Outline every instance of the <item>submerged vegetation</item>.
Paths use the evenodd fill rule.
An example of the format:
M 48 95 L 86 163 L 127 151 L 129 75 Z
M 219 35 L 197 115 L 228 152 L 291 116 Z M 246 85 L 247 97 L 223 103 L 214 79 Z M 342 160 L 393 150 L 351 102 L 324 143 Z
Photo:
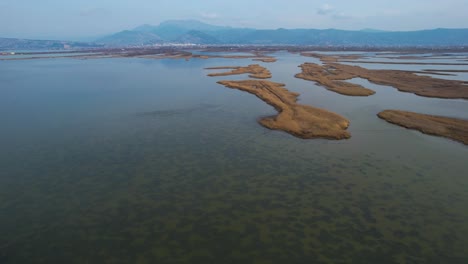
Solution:
M 467 179 L 466 146 L 407 131 L 378 119 L 377 114 L 393 104 L 419 112 L 449 110 L 438 116 L 403 112 L 398 110 L 381 112 L 378 116 L 424 132 L 435 129 L 452 134 L 466 144 L 466 120 L 451 118 L 450 114 L 463 117 L 466 101 L 421 97 L 372 83 L 423 82 L 415 80 L 414 72 L 390 78 L 366 69 L 342 67 L 338 57 L 358 61 L 363 56 L 350 54 L 321 57 L 325 65 L 305 63 L 302 68 L 310 67 L 310 79 L 342 93 L 311 87 L 312 83 L 294 78 L 300 64 L 316 58 L 302 57 L 295 54 L 251 51 L 251 55 L 217 47 L 226 53 L 215 54 L 215 48 L 195 52 L 127 51 L 78 55 L 61 61 L 47 59 L 47 53 L 33 61 L 0 61 L 0 78 L 12 89 L 3 89 L 0 104 L 8 110 L 8 117 L 0 115 L 7 126 L 2 130 L 0 201 L 0 263 L 29 263 L 34 260 L 50 263 L 421 263 L 464 263 L 468 258 L 465 248 L 468 243 Z M 205 68 L 227 72 L 208 72 L 215 77 L 248 74 L 254 77 L 281 77 L 282 83 L 236 76 L 229 80 L 207 78 Z M 348 85 L 348 79 L 366 75 L 371 82 L 362 81 L 360 86 Z M 377 94 L 367 97 L 341 96 L 352 91 Z M 239 59 L 243 66 L 221 67 L 217 65 L 231 65 L 232 59 Z M 267 64 L 262 59 L 275 56 L 277 63 Z M 428 86 L 427 94 L 445 88 Z M 34 130 L 25 130 L 25 123 L 36 125 Z M 66 80 L 69 85 L 65 90 L 61 80 Z M 104 60 L 76 61 L 77 58 Z M 248 65 L 258 59 L 259 65 Z M 424 78 L 428 82 L 437 78 Z

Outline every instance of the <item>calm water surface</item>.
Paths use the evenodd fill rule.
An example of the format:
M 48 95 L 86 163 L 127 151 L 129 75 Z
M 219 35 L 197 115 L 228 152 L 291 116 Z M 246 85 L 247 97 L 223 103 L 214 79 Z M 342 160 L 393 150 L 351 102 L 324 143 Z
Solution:
M 391 125 L 377 118 L 376 114 L 383 109 L 401 109 L 468 119 L 468 101 L 432 99 L 399 92 L 394 88 L 376 85 L 361 79 L 351 80 L 377 91 L 376 95 L 365 98 L 347 97 L 329 91 L 310 82 L 294 78 L 300 64 L 314 59 L 278 52 L 278 62 L 265 64 L 273 73 L 273 81 L 286 83 L 289 90 L 301 93 L 300 102 L 329 109 L 351 120 L 352 139 L 343 141 L 301 140 L 284 133 L 263 128 L 256 121 L 259 117 L 276 113 L 273 109 L 252 95 L 215 84 L 220 79 L 242 79 L 246 76 L 207 78 L 205 67 L 252 64 L 251 60 L 212 59 L 206 60 L 101 59 L 97 60 L 52 59 L 26 61 L 0 61 L 0 263 L 468 263 L 468 148 L 459 143 Z

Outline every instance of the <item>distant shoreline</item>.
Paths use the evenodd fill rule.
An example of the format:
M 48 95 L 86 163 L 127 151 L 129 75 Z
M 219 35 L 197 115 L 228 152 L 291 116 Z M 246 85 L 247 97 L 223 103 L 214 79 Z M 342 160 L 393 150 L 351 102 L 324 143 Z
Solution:
M 103 47 L 87 48 L 42 50 L 26 50 L 16 51 L 12 49 L 0 49 L 0 56 L 5 55 L 12 55 L 9 53 L 13 52 L 17 55 L 34 55 L 57 54 L 90 53 L 109 52 L 107 53 L 135 52 L 168 51 L 176 51 L 199 50 L 210 52 L 248 52 L 257 50 L 260 51 L 288 51 L 292 52 L 315 51 L 344 52 L 389 52 L 392 54 L 398 53 L 402 55 L 420 53 L 468 53 L 468 46 L 452 46 L 420 47 L 416 46 L 400 47 L 383 47 L 361 46 L 334 46 L 300 45 L 162 45 L 159 46 L 125 47 Z
M 400 48 L 390 47 L 386 48 L 382 47 L 345 47 L 335 46 L 331 47 L 317 46 L 300 46 L 282 45 L 275 46 L 253 45 L 229 45 L 231 46 L 219 45 L 212 46 L 204 45 L 197 45 L 193 46 L 172 46 L 150 47 L 116 48 L 100 48 L 86 49 L 42 51 L 22 51 L 18 52 L 4 51 L 0 51 L 0 61 L 13 60 L 47 59 L 58 58 L 65 58 L 88 59 L 126 57 L 133 57 L 152 56 L 152 58 L 200 58 L 205 59 L 218 57 L 238 59 L 243 58 L 252 58 L 258 61 L 269 62 L 273 62 L 271 57 L 268 57 L 266 54 L 275 52 L 284 51 L 292 53 L 301 53 L 310 51 L 327 52 L 377 52 L 383 55 L 400 55 L 403 57 L 409 54 L 424 54 L 429 53 L 441 56 L 446 56 L 446 53 L 468 53 L 468 47 L 441 47 L 437 48 L 421 47 L 410 47 Z M 212 52 L 249 53 L 254 54 L 251 56 L 225 56 L 209 55 L 209 56 L 193 54 L 192 51 Z M 55 55 L 53 56 L 43 56 L 45 55 Z M 406 64 L 402 62 L 396 64 Z

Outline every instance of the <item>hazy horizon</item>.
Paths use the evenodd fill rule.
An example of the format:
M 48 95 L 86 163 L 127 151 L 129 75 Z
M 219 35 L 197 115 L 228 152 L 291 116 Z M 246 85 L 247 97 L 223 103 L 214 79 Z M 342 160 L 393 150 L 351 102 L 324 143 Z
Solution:
M 179 0 L 154 2 L 147 0 L 138 0 L 130 2 L 121 0 L 112 1 L 108 0 L 95 1 L 87 0 L 71 3 L 66 3 L 56 0 L 35 1 L 27 0 L 1 0 L 0 5 L 0 23 L 8 26 L 0 28 L 0 37 L 45 39 L 88 40 L 145 24 L 157 25 L 167 20 L 182 20 L 193 19 L 214 25 L 266 29 L 289 28 L 302 28 L 360 30 L 368 28 L 392 31 L 408 31 L 439 28 L 468 28 L 468 20 L 464 18 L 468 8 L 465 0 L 448 0 L 443 3 L 435 0 L 425 1 L 418 0 L 409 2 L 401 0 L 378 2 L 363 0 L 344 3 L 338 0 L 330 1 L 313 1 L 299 0 L 286 2 L 277 0 L 248 2 L 244 0 L 237 1 L 236 4 L 207 0 L 203 0 L 188 2 Z

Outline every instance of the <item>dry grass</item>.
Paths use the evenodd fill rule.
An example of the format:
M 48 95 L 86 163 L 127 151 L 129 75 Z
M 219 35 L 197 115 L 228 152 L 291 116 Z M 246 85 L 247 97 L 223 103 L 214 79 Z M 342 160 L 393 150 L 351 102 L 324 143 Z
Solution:
M 342 93 L 344 91 L 346 94 L 346 89 L 341 89 L 341 84 L 334 81 L 342 81 L 354 78 L 363 78 L 377 84 L 395 87 L 400 91 L 413 93 L 421 96 L 430 97 L 454 99 L 468 99 L 468 82 L 456 80 L 449 80 L 417 75 L 416 73 L 429 73 L 427 72 L 418 72 L 394 70 L 371 70 L 357 66 L 353 66 L 337 63 L 340 59 L 350 57 L 348 56 L 330 56 L 313 53 L 301 53 L 306 56 L 319 58 L 325 65 L 321 66 L 316 64 L 308 63 L 301 65 L 303 72 L 295 77 L 315 81 L 325 86 L 330 90 Z M 359 61 L 350 61 L 354 63 Z
M 392 86 L 396 88 L 400 91 L 413 93 L 421 96 L 442 98 L 461 99 L 468 99 L 468 82 L 453 80 L 440 79 L 427 76 L 421 76 L 411 72 L 396 70 L 370 70 L 357 66 L 353 66 L 333 63 L 327 66 L 335 69 L 334 72 L 338 78 L 348 79 L 358 77 L 363 78 L 380 85 Z
M 213 73 L 207 75 L 211 77 L 219 76 L 223 76 L 236 75 L 249 73 L 249 77 L 252 78 L 263 79 L 267 79 L 272 77 L 271 72 L 267 69 L 257 64 L 253 64 L 245 67 L 237 66 L 215 67 L 207 68 L 205 68 L 209 70 L 218 69 L 230 69 L 232 70 L 228 72 L 218 73 Z
M 391 123 L 410 129 L 414 129 L 426 134 L 444 137 L 452 139 L 461 142 L 466 145 L 468 145 L 468 120 L 422 114 L 411 112 L 395 110 L 386 110 L 378 114 L 379 117 Z
M 284 131 L 298 137 L 306 139 L 315 138 L 340 139 L 345 139 L 350 138 L 350 134 L 346 130 L 349 125 L 349 121 L 340 115 L 321 109 L 305 105 L 297 104 L 297 100 L 298 94 L 290 91 L 284 88 L 284 84 L 261 80 L 246 80 L 242 81 L 219 81 L 218 83 L 230 88 L 241 90 L 255 95 L 262 100 L 275 108 L 280 113 L 277 115 L 260 119 L 259 123 L 270 129 Z
M 260 58 L 256 58 L 252 60 L 257 61 L 259 61 L 267 63 L 272 63 L 277 61 L 277 59 L 273 57 L 264 57 Z
M 345 55 L 347 54 L 339 55 L 333 55 L 333 56 L 316 53 L 307 52 L 304 52 L 300 53 L 301 56 L 319 58 L 322 62 L 327 63 L 335 63 L 339 61 L 340 60 L 356 60 L 364 58 L 363 56 L 359 55 Z
M 301 55 L 307 57 L 312 57 L 320 59 L 323 63 L 335 63 L 344 62 L 351 63 L 374 64 L 388 64 L 403 65 L 401 64 L 410 65 L 434 65 L 457 66 L 464 66 L 468 65 L 467 63 L 443 63 L 421 62 L 401 62 L 395 61 L 391 62 L 387 61 L 374 61 L 360 60 L 366 57 L 359 55 L 326 55 L 317 53 L 309 52 L 302 52 Z M 395 57 L 398 59 L 413 59 L 417 60 L 428 59 L 432 59 L 429 57 L 405 56 L 400 57 Z M 396 59 L 393 57 L 381 57 L 383 58 L 392 59 Z
M 440 72 L 457 73 L 468 73 L 468 70 L 449 70 L 433 69 L 424 69 L 423 72 L 430 72 L 432 75 L 434 71 L 435 72 L 437 73 Z
M 309 63 L 305 63 L 300 66 L 303 72 L 298 74 L 294 77 L 316 82 L 330 90 L 337 93 L 350 96 L 369 96 L 375 94 L 375 91 L 365 88 L 360 85 L 344 82 L 339 80 L 349 79 L 353 76 L 348 75 L 344 72 L 337 73 L 327 66 L 322 66 L 315 64 Z
M 423 62 L 397 62 L 377 61 L 372 61 L 352 60 L 348 60 L 342 59 L 344 60 L 339 60 L 339 62 L 355 63 L 366 64 L 380 64 L 399 65 L 430 65 L 449 66 L 468 66 L 468 63 L 443 63 Z

